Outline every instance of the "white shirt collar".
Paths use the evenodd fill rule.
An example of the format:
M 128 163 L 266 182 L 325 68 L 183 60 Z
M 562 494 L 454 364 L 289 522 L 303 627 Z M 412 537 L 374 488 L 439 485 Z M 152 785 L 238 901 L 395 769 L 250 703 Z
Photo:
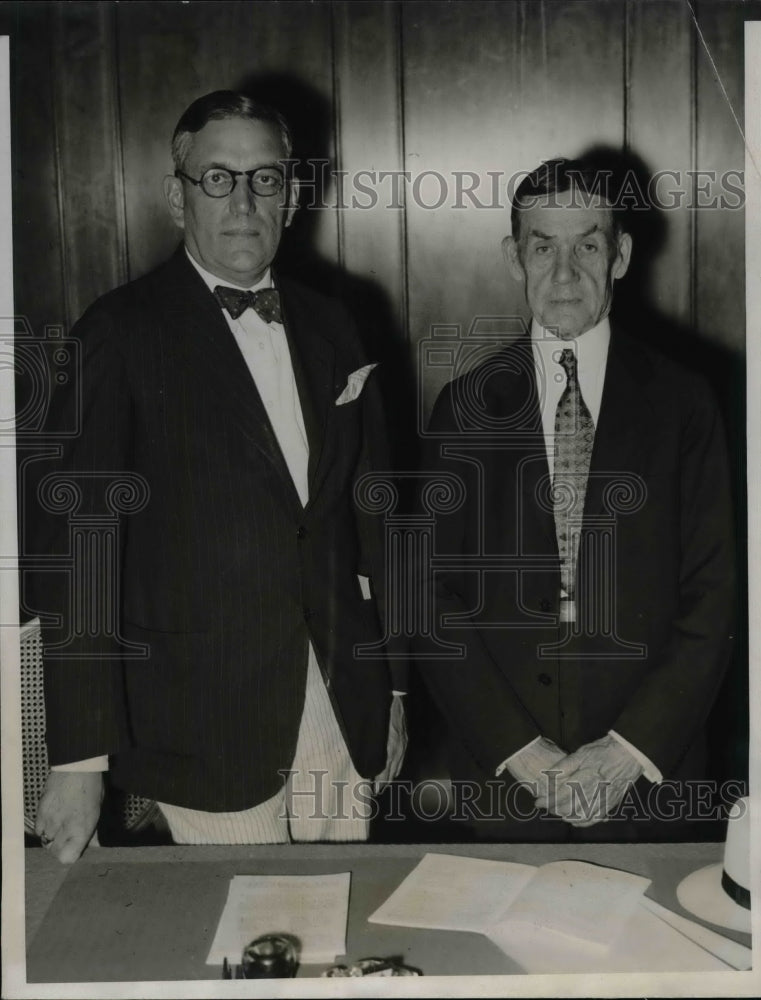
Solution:
M 575 350 L 579 365 L 584 367 L 601 365 L 606 362 L 610 337 L 610 319 L 606 316 L 595 326 L 578 337 L 570 340 L 562 340 L 550 329 L 544 328 L 536 319 L 532 319 L 531 332 L 532 346 L 543 354 L 555 352 L 560 347 L 569 347 Z
M 233 286 L 224 279 L 222 279 L 208 271 L 199 264 L 191 254 L 186 245 L 185 252 L 190 262 L 200 275 L 211 292 L 213 293 L 215 287 L 221 284 L 237 288 L 240 286 Z M 256 291 L 266 288 L 274 287 L 271 275 L 271 269 L 268 267 L 259 281 L 247 289 L 240 290 Z
M 562 340 L 535 320 L 532 320 L 531 340 L 545 436 L 549 442 L 554 432 L 555 409 L 566 383 L 566 379 L 560 365 L 560 351 L 565 348 L 570 348 L 576 352 L 578 381 L 585 401 L 596 424 L 599 419 L 610 338 L 610 324 L 607 316 L 595 326 L 575 339 Z M 548 444 L 548 456 L 552 462 L 552 452 Z

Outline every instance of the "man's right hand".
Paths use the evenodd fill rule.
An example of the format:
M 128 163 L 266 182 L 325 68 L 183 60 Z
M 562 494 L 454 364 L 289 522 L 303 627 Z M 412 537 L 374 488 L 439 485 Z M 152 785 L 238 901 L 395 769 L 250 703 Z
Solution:
M 507 769 L 517 781 L 526 784 L 536 797 L 547 793 L 548 780 L 547 773 L 552 772 L 555 764 L 566 756 L 565 752 L 551 740 L 545 737 L 541 737 L 529 744 L 513 755 L 506 764 Z
M 102 772 L 50 771 L 38 808 L 34 829 L 42 841 L 43 845 L 63 863 L 70 864 L 78 859 L 89 842 L 96 828 L 104 792 Z

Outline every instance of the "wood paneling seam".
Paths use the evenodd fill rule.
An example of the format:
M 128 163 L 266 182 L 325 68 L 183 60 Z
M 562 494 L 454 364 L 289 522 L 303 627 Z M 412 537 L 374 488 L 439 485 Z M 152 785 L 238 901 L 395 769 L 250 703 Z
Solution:
M 114 188 L 117 217 L 119 285 L 131 279 L 127 225 L 126 194 L 124 179 L 124 163 L 122 129 L 122 111 L 118 35 L 118 8 L 112 8 L 110 12 L 111 22 L 110 40 L 112 49 L 110 90 L 111 95 L 114 151 Z
M 697 168 L 698 130 L 699 112 L 698 107 L 700 99 L 698 64 L 698 42 L 696 29 L 696 20 L 698 13 L 696 3 L 694 12 L 691 8 L 692 18 L 690 23 L 691 37 L 691 44 L 689 48 L 690 60 L 690 84 L 693 97 L 690 120 L 690 169 L 694 172 Z M 697 328 L 697 299 L 698 235 L 697 231 L 698 213 L 692 210 L 689 214 L 690 226 L 689 253 L 690 283 L 689 292 L 689 313 L 690 327 L 694 332 Z
M 336 42 L 336 6 L 331 4 L 329 21 L 330 29 L 331 67 L 332 98 L 331 103 L 333 140 L 333 167 L 339 172 L 342 168 L 342 144 L 340 85 L 340 75 L 337 68 L 338 58 Z M 337 210 L 336 230 L 337 250 L 337 259 L 339 268 L 345 269 L 345 223 L 342 211 Z M 336 195 L 340 196 L 340 188 L 336 188 Z M 344 17 L 344 31 L 347 24 Z M 350 45 L 350 37 L 346 40 Z
M 60 125 L 61 101 L 59 96 L 61 91 L 61 62 L 60 55 L 62 36 L 60 19 L 62 15 L 61 9 L 56 7 L 50 10 L 52 25 L 49 35 L 52 48 L 50 55 L 52 70 L 52 91 L 51 98 L 52 108 L 56 188 L 58 224 L 59 228 L 61 278 L 64 301 L 65 323 L 67 332 L 72 326 L 71 294 L 67 278 L 68 266 L 68 250 L 65 237 L 66 226 L 63 190 Z
M 397 25 L 396 35 L 397 39 L 397 125 L 399 132 L 398 143 L 401 161 L 401 170 L 406 170 L 407 155 L 406 150 L 405 89 L 404 32 L 403 10 L 400 2 L 395 2 Z M 401 286 L 402 294 L 401 313 L 403 320 L 403 333 L 408 346 L 412 341 L 410 327 L 410 297 L 408 263 L 408 229 L 406 199 L 406 188 L 402 184 L 401 189 L 403 206 L 401 210 L 400 231 L 400 250 L 402 274 L 403 278 Z

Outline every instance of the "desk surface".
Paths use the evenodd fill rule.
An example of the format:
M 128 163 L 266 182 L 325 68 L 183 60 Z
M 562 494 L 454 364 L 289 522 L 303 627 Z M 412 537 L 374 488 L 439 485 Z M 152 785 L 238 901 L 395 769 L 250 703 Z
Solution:
M 232 847 L 90 848 L 75 866 L 63 867 L 41 848 L 26 850 L 26 916 L 28 982 L 75 982 L 218 979 L 221 970 L 204 964 L 226 898 L 230 878 L 236 874 L 316 874 L 350 870 L 352 874 L 346 962 L 369 956 L 399 956 L 428 975 L 513 974 L 522 970 L 482 935 L 371 925 L 366 920 L 428 851 L 535 864 L 570 857 L 627 870 L 653 879 L 647 894 L 672 910 L 695 919 L 678 905 L 675 889 L 681 879 L 690 872 L 722 859 L 723 846 L 710 844 L 626 845 L 446 845 L 305 845 Z M 320 975 L 321 967 L 303 966 L 299 976 Z M 731 937 L 749 946 L 749 935 L 727 933 Z

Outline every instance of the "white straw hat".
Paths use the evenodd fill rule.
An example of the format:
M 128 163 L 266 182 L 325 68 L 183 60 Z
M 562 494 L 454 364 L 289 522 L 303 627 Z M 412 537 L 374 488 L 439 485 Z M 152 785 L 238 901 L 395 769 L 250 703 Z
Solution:
M 677 900 L 684 908 L 704 920 L 732 930 L 751 933 L 750 888 L 750 811 L 748 798 L 740 798 L 730 808 L 723 862 L 709 866 L 692 873 L 681 882 L 677 889 Z

